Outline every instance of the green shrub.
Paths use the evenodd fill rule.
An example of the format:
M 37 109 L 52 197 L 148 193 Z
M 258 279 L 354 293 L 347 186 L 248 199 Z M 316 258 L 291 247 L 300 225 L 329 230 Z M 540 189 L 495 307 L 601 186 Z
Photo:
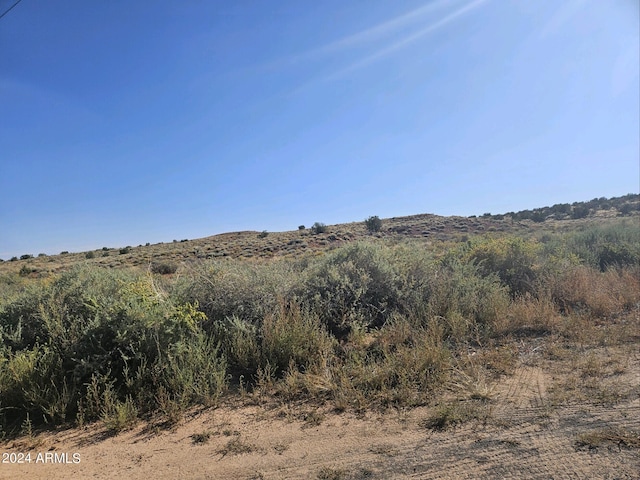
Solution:
M 33 255 L 29 254 L 25 254 L 20 256 L 20 260 L 25 260 L 33 258 Z
M 445 258 L 438 266 L 434 274 L 422 288 L 418 288 L 415 293 L 422 296 L 415 310 L 420 314 L 443 319 L 446 334 L 454 341 L 463 341 L 471 336 L 475 339 L 491 333 L 494 325 L 504 314 L 509 303 L 509 296 L 506 288 L 502 286 L 500 281 L 496 274 L 482 272 L 479 266 L 464 260 L 453 258 Z
M 378 232 L 380 231 L 382 226 L 382 222 L 378 216 L 371 216 L 365 220 L 365 225 L 368 231 L 368 232 L 373 233 Z
M 207 317 L 193 304 L 175 302 L 161 291 L 151 276 L 86 267 L 75 268 L 44 282 L 33 282 L 21 293 L 10 297 L 0 308 L 0 337 L 2 348 L 0 376 L 0 406 L 12 415 L 0 419 L 4 430 L 15 428 L 15 421 L 29 417 L 35 422 L 59 423 L 74 417 L 83 422 L 107 417 L 119 424 L 122 417 L 129 418 L 132 404 L 137 412 L 145 412 L 157 408 L 163 392 L 182 406 L 196 403 L 211 404 L 224 386 L 225 366 L 215 345 L 201 331 Z
M 86 259 L 91 259 L 95 258 L 95 252 L 91 251 L 90 251 L 86 253 L 85 256 Z
M 234 378 L 238 379 L 242 377 L 249 379 L 253 376 L 262 365 L 262 357 L 258 325 L 244 320 L 236 316 L 231 316 L 220 322 L 216 322 L 213 328 L 213 337 L 217 339 L 222 349 L 222 353 L 228 364 L 230 373 Z
M 115 400 L 111 406 L 104 408 L 101 414 L 101 419 L 108 431 L 115 434 L 133 427 L 138 418 L 138 409 L 131 396 L 127 396 L 124 401 Z
M 266 238 L 268 236 L 268 232 L 265 230 L 262 231 L 262 232 L 258 234 L 258 238 Z
M 566 244 L 570 253 L 577 255 L 585 264 L 598 268 L 603 271 L 610 267 L 621 267 L 638 265 L 640 261 L 640 228 L 624 221 L 617 224 L 601 226 L 592 226 L 580 231 L 566 235 L 562 239 Z
M 38 345 L 34 349 L 20 352 L 5 354 L 0 372 L 0 403 L 4 407 L 0 416 L 3 431 L 11 431 L 28 418 L 32 419 L 35 424 L 64 422 L 70 410 L 73 406 L 73 394 L 74 386 L 64 381 L 63 372 L 63 359 L 51 348 Z
M 539 249 L 537 242 L 516 237 L 502 237 L 485 239 L 471 245 L 466 257 L 477 264 L 482 275 L 497 274 L 503 283 L 507 285 L 514 296 L 534 291 L 537 271 L 536 265 Z
M 293 285 L 299 281 L 299 273 L 292 269 L 292 265 L 284 262 L 274 262 L 264 265 L 249 264 L 240 260 L 211 260 L 186 270 L 174 287 L 176 298 L 181 302 L 197 302 L 208 318 L 211 326 L 235 315 L 243 320 L 257 325 L 264 318 L 266 314 L 275 310 L 278 303 L 278 298 L 288 298 Z
M 589 215 L 590 211 L 591 210 L 587 207 L 583 205 L 575 205 L 572 210 L 571 217 L 574 219 L 578 219 L 585 218 Z
M 287 304 L 281 303 L 276 311 L 267 315 L 262 324 L 260 332 L 261 339 L 262 361 L 263 366 L 269 365 L 274 369 L 274 373 L 283 373 L 289 366 L 303 371 L 314 363 L 320 362 L 322 358 L 327 358 L 331 353 L 333 342 L 316 315 L 310 312 L 303 310 L 295 303 Z
M 177 271 L 177 265 L 170 263 L 163 262 L 161 263 L 156 263 L 152 263 L 150 268 L 152 273 L 164 275 L 173 274 Z
M 226 362 L 218 353 L 218 348 L 214 341 L 206 335 L 199 328 L 195 328 L 193 334 L 168 347 L 166 357 L 161 361 L 162 369 L 161 385 L 168 396 L 182 409 L 194 404 L 209 406 L 214 405 L 226 386 Z
M 355 243 L 341 247 L 306 270 L 303 283 L 297 289 L 298 296 L 315 311 L 332 333 L 340 338 L 347 334 L 355 324 L 370 327 L 382 326 L 392 311 L 400 305 L 400 280 L 390 260 L 385 255 L 385 251 L 377 245 L 365 243 Z
M 305 225 L 299 225 L 298 228 L 298 230 L 302 231 L 305 230 L 306 226 L 305 228 Z
M 319 222 L 315 222 L 311 228 L 312 233 L 315 234 L 325 233 L 327 229 L 326 225 L 323 223 Z

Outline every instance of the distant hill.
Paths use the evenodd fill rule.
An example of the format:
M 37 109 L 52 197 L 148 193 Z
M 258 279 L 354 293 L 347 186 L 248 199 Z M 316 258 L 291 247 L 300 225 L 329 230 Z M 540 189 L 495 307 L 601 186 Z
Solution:
M 103 265 L 110 268 L 147 267 L 158 273 L 174 273 L 181 262 L 215 258 L 242 258 L 255 260 L 306 255 L 334 248 L 344 243 L 363 238 L 419 238 L 429 242 L 464 240 L 472 235 L 510 233 L 522 235 L 542 234 L 546 231 L 568 231 L 586 223 L 613 221 L 626 218 L 640 219 L 640 194 L 630 194 L 612 198 L 601 197 L 587 201 L 559 204 L 515 212 L 466 217 L 454 216 L 445 217 L 432 214 L 421 214 L 381 219 L 378 231 L 370 232 L 364 221 L 325 226 L 321 229 L 307 228 L 301 225 L 295 230 L 283 232 L 249 231 L 225 233 L 198 239 L 132 246 L 110 247 L 84 252 L 62 252 L 58 255 L 27 254 L 4 261 L 0 260 L 0 272 L 19 272 L 23 275 L 36 276 L 66 269 L 75 263 L 87 262 Z

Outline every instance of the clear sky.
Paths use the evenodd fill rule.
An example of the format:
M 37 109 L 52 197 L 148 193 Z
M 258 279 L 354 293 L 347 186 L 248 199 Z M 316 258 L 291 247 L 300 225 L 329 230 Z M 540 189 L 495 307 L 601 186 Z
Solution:
M 640 147 L 639 12 L 638 0 L 322 0 L 149 1 L 23 0 L 0 20 L 0 257 L 153 243 L 241 230 L 290 230 L 319 221 L 329 224 L 420 213 L 463 215 L 504 212 L 638 192 Z M 16 1 L 0 0 L 0 15 Z

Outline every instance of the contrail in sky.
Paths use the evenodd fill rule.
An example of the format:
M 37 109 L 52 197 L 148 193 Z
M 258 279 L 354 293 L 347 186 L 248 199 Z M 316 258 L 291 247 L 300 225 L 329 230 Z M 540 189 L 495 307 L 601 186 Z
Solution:
M 313 50 L 309 51 L 306 55 L 310 55 L 320 53 L 326 53 L 351 47 L 374 40 L 379 37 L 387 33 L 392 32 L 412 22 L 424 15 L 444 7 L 459 0 L 438 0 L 433 2 L 412 11 L 380 24 Z
M 476 0 L 469 3 L 463 7 L 444 17 L 439 20 L 428 25 L 422 29 L 390 45 L 380 49 L 374 53 L 325 78 L 325 80 L 330 80 L 338 77 L 367 65 L 408 45 L 438 29 L 446 25 L 461 16 L 485 3 L 488 0 Z M 354 37 L 348 37 L 346 40 Z

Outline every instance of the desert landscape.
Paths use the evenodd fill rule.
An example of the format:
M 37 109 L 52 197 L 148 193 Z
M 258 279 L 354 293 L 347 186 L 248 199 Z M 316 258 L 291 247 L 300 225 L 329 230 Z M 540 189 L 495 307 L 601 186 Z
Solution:
M 640 479 L 640 22 L 640 3 L 631 1 L 537 0 L 195 1 L 0 1 L 0 480 L 101 479 L 358 480 L 417 479 Z
M 0 478 L 226 478 L 230 479 L 507 478 L 640 478 L 640 296 L 638 195 L 627 196 L 522 212 L 472 218 L 419 215 L 327 226 L 320 223 L 288 232 L 237 232 L 200 239 L 45 256 L 30 255 L 0 263 L 2 358 L 0 398 L 3 442 Z

